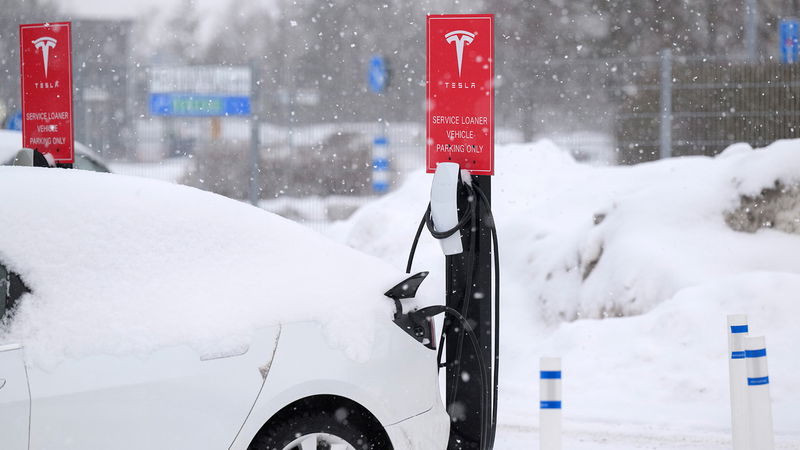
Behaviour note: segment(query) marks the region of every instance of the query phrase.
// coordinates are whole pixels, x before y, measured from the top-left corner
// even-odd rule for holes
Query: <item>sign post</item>
[[[72,93],[71,29],[70,22],[20,25],[20,48],[22,123],[23,146],[52,156],[55,163],[70,166],[74,163],[74,147]]]
[[[493,15],[430,15],[427,19],[427,65],[426,164],[428,173],[435,172],[439,162],[457,162],[461,169],[469,171],[473,185],[485,194],[486,203],[491,203],[491,176],[494,172],[494,92]],[[477,224],[474,229],[467,225],[461,229],[462,245],[468,251],[446,257],[446,305],[460,311],[467,317],[479,339],[480,353],[466,345],[459,346],[459,338],[448,338],[446,344],[447,374],[446,405],[451,417],[451,431],[448,450],[479,448],[483,431],[481,424],[481,398],[482,392],[479,353],[486,364],[487,373],[493,375],[484,382],[496,387],[493,377],[497,362],[493,351],[492,246],[489,205],[474,197],[470,198],[462,192],[458,199],[459,215],[465,214],[471,201],[476,209]],[[446,321],[447,336],[458,336],[459,323]],[[491,408],[492,422],[496,413],[494,404]]]

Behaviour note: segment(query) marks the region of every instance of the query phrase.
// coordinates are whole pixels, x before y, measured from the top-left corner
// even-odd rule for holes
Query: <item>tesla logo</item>
[[[41,37],[31,42],[35,45],[35,49],[40,49],[42,53],[44,63],[44,67],[45,79],[48,75],[49,49],[53,48],[57,45],[57,40],[51,37]]]
[[[464,45],[472,43],[475,37],[475,34],[467,31],[457,30],[445,34],[445,38],[448,43],[455,43],[457,56],[459,78],[461,75],[462,62]]]

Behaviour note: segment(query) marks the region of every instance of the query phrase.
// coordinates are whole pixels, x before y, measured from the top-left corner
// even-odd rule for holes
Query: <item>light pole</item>
[[[745,13],[745,41],[748,61],[752,63],[756,61],[757,57],[758,37],[758,17],[757,0],[746,0]]]

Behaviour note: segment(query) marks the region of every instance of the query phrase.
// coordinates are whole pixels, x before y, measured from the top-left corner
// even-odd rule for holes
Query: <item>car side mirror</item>
[[[434,324],[433,320],[423,316],[412,314],[404,314],[403,311],[401,300],[415,297],[418,288],[430,272],[421,272],[405,279],[383,294],[390,298],[394,301],[396,309],[393,322],[413,338],[425,346],[431,349],[436,349]]]
[[[402,304],[399,300],[415,297],[417,290],[429,273],[430,272],[420,272],[405,279],[387,291],[384,295],[394,300],[396,308],[395,319],[403,314]]]

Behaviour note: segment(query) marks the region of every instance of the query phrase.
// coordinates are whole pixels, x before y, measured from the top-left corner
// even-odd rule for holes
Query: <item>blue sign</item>
[[[388,83],[388,70],[384,59],[380,56],[373,56],[369,62],[368,75],[368,83],[370,90],[376,93],[381,93],[385,91]]]
[[[785,19],[780,22],[779,33],[780,45],[781,63],[796,63],[798,60],[798,55],[800,48],[799,42],[800,40],[800,22],[796,19]]]
[[[388,143],[388,139],[382,135],[373,139],[373,161],[372,184],[374,193],[384,193],[388,191],[390,186],[391,177],[389,156]]]
[[[250,100],[248,96],[231,96],[196,94],[154,93],[150,95],[149,110],[151,115],[158,116],[208,117],[229,116],[243,116],[250,115],[251,111]]]
[[[14,130],[21,131],[22,129],[22,115],[21,111],[18,111],[12,115],[7,121],[6,128],[10,130]]]

